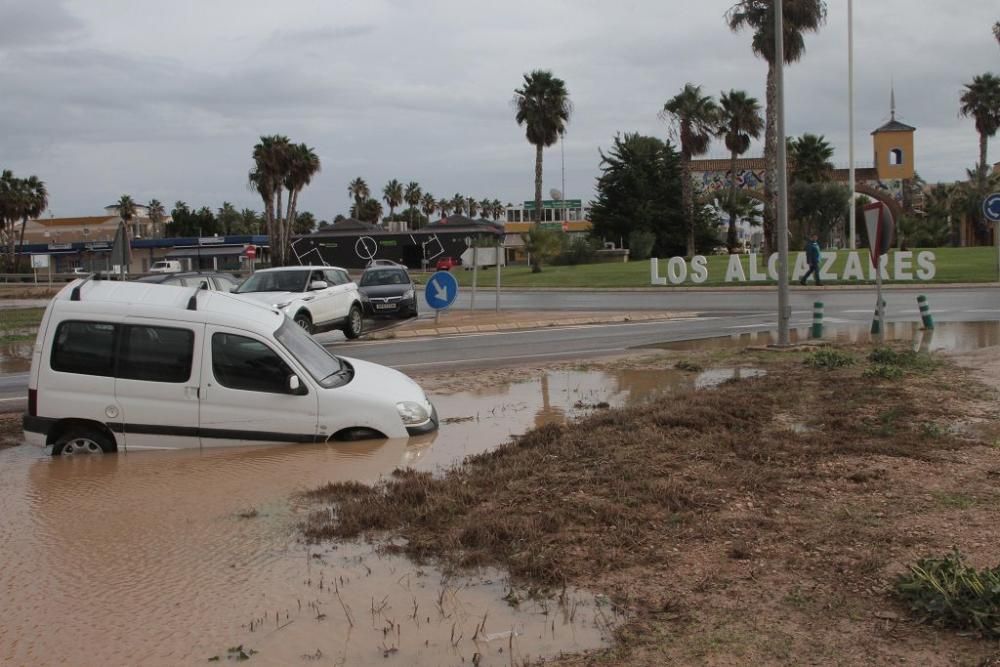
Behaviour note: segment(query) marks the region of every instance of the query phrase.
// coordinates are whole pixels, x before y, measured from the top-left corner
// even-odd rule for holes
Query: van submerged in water
[[[97,454],[121,451],[409,437],[438,429],[438,415],[422,389],[403,373],[379,365],[331,354],[280,311],[227,293],[147,283],[78,280],[66,286],[46,307],[34,346],[29,382],[28,411],[22,419],[27,443],[52,448],[53,455]]]

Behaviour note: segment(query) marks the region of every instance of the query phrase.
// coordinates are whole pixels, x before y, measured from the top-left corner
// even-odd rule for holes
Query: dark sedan
[[[384,316],[400,318],[416,316],[418,312],[418,299],[414,283],[406,270],[401,267],[376,266],[365,270],[358,284],[366,312],[369,316]]]

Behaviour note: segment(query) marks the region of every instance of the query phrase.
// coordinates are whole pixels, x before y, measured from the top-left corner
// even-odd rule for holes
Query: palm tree
[[[164,205],[158,199],[151,199],[147,205],[148,216],[152,224],[152,236],[155,238],[163,238],[165,235],[164,223],[166,218]]]
[[[296,212],[299,194],[302,190],[321,169],[320,159],[313,149],[302,143],[291,147],[289,153],[288,170],[284,179],[284,184],[289,193],[288,206],[286,222],[281,231],[281,246],[283,250],[290,244],[290,237],[296,219]]]
[[[405,186],[403,197],[403,201],[408,205],[410,213],[409,214],[410,219],[409,222],[410,228],[413,228],[413,212],[420,203],[421,202],[422,192],[418,183],[411,181]]]
[[[662,114],[677,126],[681,149],[681,177],[682,205],[685,213],[687,230],[687,256],[695,255],[693,182],[690,175],[690,164],[692,157],[703,154],[707,151],[713,134],[717,131],[719,114],[717,106],[711,96],[702,95],[701,87],[687,83],[680,93],[666,102]]]
[[[505,212],[505,208],[499,199],[494,199],[491,203],[491,209],[492,217],[494,221],[498,220],[503,217]]]
[[[19,196],[21,224],[19,247],[24,247],[24,237],[28,218],[36,218],[44,212],[48,205],[47,190],[45,184],[33,174],[26,179],[19,179]]]
[[[422,195],[421,202],[421,209],[424,215],[427,216],[428,221],[430,221],[431,217],[438,208],[437,202],[433,194],[427,192]]]
[[[727,93],[723,92],[720,97],[720,119],[719,133],[730,153],[730,200],[735,204],[738,189],[737,176],[737,158],[749,150],[751,139],[759,138],[764,125],[760,113],[760,106],[757,99],[748,95],[745,91],[731,90]],[[727,245],[732,250],[736,245],[737,234],[735,209],[731,209],[727,237]]]
[[[793,174],[793,180],[808,183],[815,183],[827,180],[833,168],[831,160],[834,151],[823,135],[818,136],[810,133],[804,133],[800,138],[788,140],[788,151],[790,170]]]
[[[465,197],[460,194],[456,193],[451,201],[451,208],[455,213],[457,215],[463,215],[465,212],[466,201]]]
[[[515,91],[513,103],[516,111],[515,120],[519,126],[524,125],[526,129],[526,139],[536,148],[535,171],[535,220],[541,220],[542,200],[543,148],[554,144],[565,132],[572,111],[572,107],[564,81],[556,77],[549,70],[535,70],[523,76],[523,86]]]
[[[479,209],[481,213],[481,217],[485,219],[487,217],[491,215],[492,211],[492,203],[490,199],[484,197],[479,203]]]
[[[395,179],[391,179],[383,188],[383,199],[389,208],[389,218],[391,219],[394,214],[394,209],[402,203],[404,195],[403,185]]]
[[[370,197],[370,189],[366,182],[361,177],[357,177],[349,183],[348,190],[350,196],[354,198],[355,205],[359,205],[364,200]]]
[[[468,197],[466,201],[466,209],[470,218],[474,218],[479,209],[479,204],[477,200],[473,197]]]
[[[726,13],[726,21],[733,32],[746,28],[753,30],[752,49],[755,55],[767,60],[765,143],[764,149],[765,167],[764,192],[764,236],[768,253],[774,247],[777,200],[776,184],[777,178],[776,158],[777,154],[776,112],[775,103],[775,67],[777,63],[775,55],[775,21],[773,0],[740,0]],[[804,32],[817,32],[826,19],[827,9],[825,0],[783,0],[783,59],[785,63],[793,63],[800,60],[805,51]]]
[[[131,222],[135,218],[136,210],[136,206],[134,200],[126,194],[121,196],[116,205],[118,216],[125,225],[128,230]],[[138,236],[135,229],[131,229],[132,239]]]
[[[441,214],[442,218],[447,218],[452,209],[452,200],[444,199],[440,199],[437,203],[437,207]]]
[[[960,114],[964,117],[972,117],[975,121],[975,126],[979,136],[979,181],[982,182],[988,172],[987,161],[987,147],[988,139],[994,136],[1000,128],[1000,78],[990,73],[974,76],[973,82],[965,85],[965,90],[961,96]]]
[[[260,195],[264,203],[265,232],[270,238],[272,265],[283,266],[287,257],[286,249],[278,242],[283,225],[281,220],[282,208],[282,196],[284,181],[288,172],[289,156],[292,147],[288,138],[282,135],[261,136],[259,143],[254,146],[252,154],[254,165],[249,174],[249,186]]]

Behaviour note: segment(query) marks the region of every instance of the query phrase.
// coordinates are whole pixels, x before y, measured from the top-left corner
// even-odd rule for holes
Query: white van
[[[181,272],[183,269],[181,262],[176,260],[161,260],[155,262],[150,266],[149,271],[151,273],[174,273]]]
[[[282,312],[226,293],[147,283],[78,280],[68,285],[49,303],[41,322],[33,352],[29,384],[28,411],[22,419],[27,443],[52,447],[53,455],[273,443],[408,437],[437,430],[439,417],[420,386],[402,373],[376,364],[331,355]]]

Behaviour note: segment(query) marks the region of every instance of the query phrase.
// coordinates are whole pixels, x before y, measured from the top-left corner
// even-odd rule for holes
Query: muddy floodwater
[[[309,664],[382,665],[388,657],[407,665],[511,665],[523,660],[601,647],[619,619],[606,599],[573,589],[548,600],[528,600],[500,571],[486,570],[449,578],[431,564],[418,566],[401,557],[381,555],[373,544],[302,544],[295,529],[308,507],[295,494],[331,481],[374,482],[402,465],[437,472],[473,453],[484,451],[539,424],[565,420],[604,406],[648,400],[754,372],[729,368],[704,374],[626,369],[615,372],[565,371],[542,373],[531,380],[432,397],[445,421],[439,433],[422,439],[173,452],[147,452],[57,461],[26,445],[0,452],[0,664],[202,664],[217,656],[222,663],[243,653],[255,664]]]

